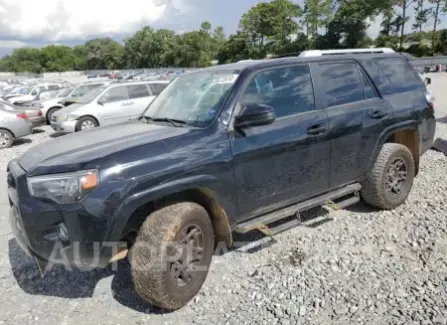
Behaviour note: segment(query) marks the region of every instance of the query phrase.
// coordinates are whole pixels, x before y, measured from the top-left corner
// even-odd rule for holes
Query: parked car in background
[[[80,98],[78,102],[62,109],[52,114],[50,122],[54,130],[59,132],[68,133],[76,132],[99,126],[114,124],[130,120],[137,119],[161,90],[168,85],[168,81],[146,81],[144,82],[133,82],[115,83],[103,86],[95,89]]]
[[[32,100],[25,100],[17,101],[14,103],[16,106],[25,107],[29,107],[34,106],[32,107],[38,106],[33,104],[38,103],[42,101],[47,100],[54,98],[56,98],[59,93],[66,88],[59,88],[61,89],[51,90],[45,90],[41,92]]]
[[[22,107],[14,105],[8,102],[3,102],[1,103],[0,104],[0,108],[4,109],[4,110],[16,113],[16,114],[25,113],[28,119],[34,127],[37,127],[45,124],[46,122],[45,118],[42,113],[42,112],[39,108],[29,107]]]
[[[0,149],[8,148],[12,146],[15,139],[31,134],[32,134],[33,125],[28,119],[28,117],[25,112],[21,111],[15,111],[8,110],[4,108],[3,102],[0,106]]]
[[[48,124],[50,124],[52,114],[61,109],[69,105],[78,101],[80,97],[81,97],[90,91],[105,84],[109,83],[108,81],[106,82],[86,83],[78,85],[73,88],[67,89],[59,94],[57,98],[42,102],[40,105],[42,112],[45,117]]]
[[[91,82],[82,84],[77,86],[69,96],[58,102],[64,107],[65,107],[77,102],[83,96],[89,92],[94,89],[110,83],[109,81],[100,81],[96,82]]]
[[[51,85],[43,84],[41,85],[36,85],[33,87],[28,87],[22,88],[22,89],[19,94],[12,95],[8,96],[7,100],[11,103],[13,104],[35,100],[38,95],[42,92],[51,88],[51,90],[59,89],[62,88],[58,85]]]

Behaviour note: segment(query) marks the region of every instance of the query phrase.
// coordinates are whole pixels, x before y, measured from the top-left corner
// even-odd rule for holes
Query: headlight
[[[88,194],[97,188],[99,184],[99,179],[97,170],[79,171],[81,172],[58,174],[52,175],[31,177],[27,179],[29,191],[32,196],[36,197],[49,199],[61,204],[75,203],[81,200]]]
[[[70,114],[67,116],[67,120],[75,120],[79,118],[79,116]]]
[[[60,115],[58,118],[59,121],[66,121],[68,117],[67,115]]]

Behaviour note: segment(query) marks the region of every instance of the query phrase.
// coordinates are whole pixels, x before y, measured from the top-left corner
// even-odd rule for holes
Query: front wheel
[[[76,124],[76,132],[82,131],[93,128],[98,127],[98,125],[97,121],[93,118],[86,116],[88,117],[84,117],[80,118]]]
[[[401,205],[407,199],[412,187],[415,174],[415,164],[411,151],[405,146],[400,144],[390,143],[386,143],[382,148],[372,169],[368,174],[362,185],[361,195],[366,202],[372,206],[387,210],[391,210]]]
[[[210,218],[206,210],[200,205],[190,202],[182,202],[173,204],[160,209],[150,215],[141,227],[135,243],[130,252],[129,258],[131,266],[133,283],[138,294],[145,300],[157,306],[167,310],[176,310],[187,304],[200,290],[206,278],[213,254],[214,244],[214,234]]]

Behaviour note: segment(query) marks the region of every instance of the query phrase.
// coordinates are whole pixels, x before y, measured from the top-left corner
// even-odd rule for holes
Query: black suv
[[[424,83],[403,55],[383,53],[296,57],[244,62],[214,67],[186,74],[174,80],[151,104],[138,120],[99,128],[58,138],[34,147],[8,164],[8,188],[11,207],[10,222],[17,241],[43,265],[43,261],[87,267],[92,265],[102,267],[113,261],[126,256],[128,248],[133,281],[137,292],[146,300],[163,308],[173,310],[182,307],[200,290],[216,247],[223,243],[230,248],[234,233],[244,233],[257,229],[273,234],[299,224],[298,212],[330,202],[342,208],[359,201],[360,196],[368,203],[381,209],[394,209],[406,200],[418,170],[420,157],[432,144],[435,131],[434,109]]]

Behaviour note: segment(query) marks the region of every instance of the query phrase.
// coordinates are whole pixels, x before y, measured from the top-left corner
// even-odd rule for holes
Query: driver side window
[[[312,81],[309,66],[303,65],[304,66],[284,67],[280,67],[261,72],[254,77],[247,88],[242,98],[242,104],[265,104],[273,107],[277,118],[288,116],[313,110],[315,109],[315,104]]]
[[[110,103],[115,102],[124,101],[128,100],[128,95],[127,91],[126,86],[119,86],[117,87],[113,87],[108,90],[101,96],[100,100],[104,103]]]

